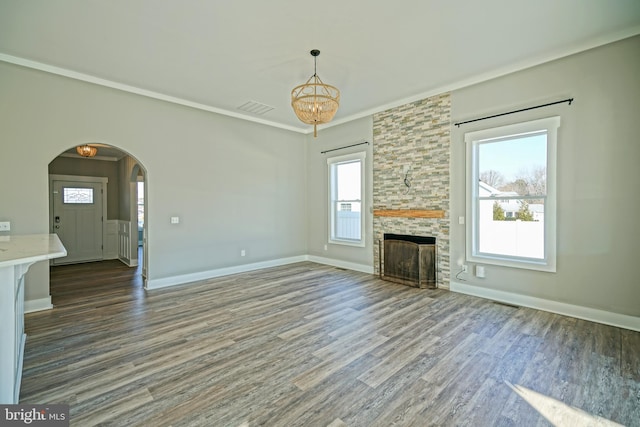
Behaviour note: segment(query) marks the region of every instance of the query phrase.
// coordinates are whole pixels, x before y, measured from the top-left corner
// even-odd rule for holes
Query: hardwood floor
[[[640,333],[524,308],[516,308],[442,290],[417,289],[382,281],[374,276],[307,262],[219,278],[196,284],[145,292],[136,271],[114,261],[51,268],[51,291],[55,309],[26,315],[27,340],[21,398],[21,403],[69,403],[72,425],[279,426],[408,426],[418,425],[529,426],[554,425],[609,425],[606,420],[631,426],[640,424]]]

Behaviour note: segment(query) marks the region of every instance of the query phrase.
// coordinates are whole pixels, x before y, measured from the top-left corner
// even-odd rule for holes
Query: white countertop
[[[56,234],[35,234],[31,235],[12,235],[4,236],[0,235],[0,268],[16,265],[29,263],[66,256],[67,252]]]

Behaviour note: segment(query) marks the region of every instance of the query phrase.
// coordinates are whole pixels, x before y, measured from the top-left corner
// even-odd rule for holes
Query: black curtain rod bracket
[[[346,146],[328,150],[322,151],[321,150],[321,154],[324,154],[330,152],[344,149],[352,147],[361,145],[366,144],[368,145],[369,143],[370,142],[367,141],[363,142]]]
[[[570,106],[575,98],[569,98],[563,100],[544,104],[525,108],[511,111],[507,112],[479,118],[460,122],[454,123],[455,127],[460,127],[461,125],[474,122],[502,116],[535,109],[549,106],[564,103],[568,103]]]

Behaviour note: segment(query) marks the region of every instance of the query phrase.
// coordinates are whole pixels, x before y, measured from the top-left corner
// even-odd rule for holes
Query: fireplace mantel
[[[374,209],[373,216],[386,217],[392,217],[415,218],[444,218],[445,214],[445,210],[437,210],[415,209]]]

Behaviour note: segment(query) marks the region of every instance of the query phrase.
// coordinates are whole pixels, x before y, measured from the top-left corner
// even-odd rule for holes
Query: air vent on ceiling
[[[239,110],[247,112],[258,115],[262,115],[274,109],[274,107],[254,101],[249,101],[238,107]]]

